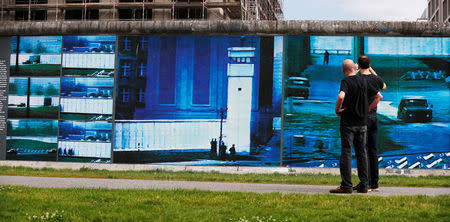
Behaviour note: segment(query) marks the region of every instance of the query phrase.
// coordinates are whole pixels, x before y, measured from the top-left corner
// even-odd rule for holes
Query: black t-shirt
[[[355,75],[345,77],[341,82],[340,91],[345,92],[345,97],[341,108],[345,108],[345,111],[342,112],[340,123],[343,126],[363,126],[367,124],[368,105],[367,88],[367,84],[364,78]]]
[[[367,92],[369,100],[368,101],[369,105],[371,104],[375,97],[378,92],[383,88],[384,84],[382,78],[377,75],[371,74],[367,75],[365,74],[361,74],[362,77],[366,79],[367,82],[368,92]],[[368,115],[374,117],[376,117],[377,110],[376,106],[372,111],[370,111]]]

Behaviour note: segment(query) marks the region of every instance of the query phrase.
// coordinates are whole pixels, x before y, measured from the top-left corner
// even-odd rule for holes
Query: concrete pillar
[[[310,36],[287,36],[285,41],[286,45],[286,49],[285,54],[286,52],[285,61],[286,66],[285,68],[287,75],[297,75],[304,71],[308,66],[311,59],[311,55],[310,51],[311,45]]]
[[[356,64],[358,60],[358,59],[360,55],[364,55],[365,53],[364,37],[360,36],[355,36],[353,42],[353,62],[354,60]]]
[[[213,9],[207,9],[207,15],[205,19],[210,20],[221,20],[228,19],[230,18],[226,18],[224,14],[224,10],[222,9],[215,8]]]
[[[99,9],[99,20],[109,20],[114,19],[114,15],[115,13],[115,18],[118,19],[118,12],[117,8],[113,9]],[[119,0],[101,0],[98,2],[103,3],[113,3],[111,2],[116,1],[116,5]]]
[[[56,18],[58,11],[57,9],[48,9],[47,12],[47,21],[56,21]],[[64,1],[62,0],[48,0],[48,4],[52,5],[56,5],[58,1],[58,4],[61,4],[61,1]],[[58,20],[60,20],[61,19],[59,13],[58,16]]]
[[[153,20],[171,20],[172,18],[172,9],[153,9]],[[167,3],[171,2],[171,0],[154,0],[155,3],[159,2],[162,3],[162,2]]]

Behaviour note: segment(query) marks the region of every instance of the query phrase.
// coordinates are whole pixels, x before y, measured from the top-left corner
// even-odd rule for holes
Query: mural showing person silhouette
[[[325,49],[323,64],[324,66],[325,64],[328,65],[329,63],[329,59],[330,53],[326,50]]]
[[[210,151],[211,157],[213,157],[217,156],[217,140],[213,138],[210,142]]]
[[[222,142],[222,143],[219,147],[219,157],[221,160],[225,160],[226,156],[226,152],[227,148],[225,144]]]
[[[234,143],[230,149],[229,148],[230,156],[230,160],[234,162],[236,161],[236,152],[235,145]]]

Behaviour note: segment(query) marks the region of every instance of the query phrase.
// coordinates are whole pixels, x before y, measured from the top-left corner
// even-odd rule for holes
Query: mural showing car
[[[421,96],[406,96],[402,98],[398,108],[397,118],[405,121],[406,122],[431,122],[432,118],[432,111],[433,105],[429,105],[427,99]]]
[[[286,90],[286,97],[294,96],[297,97],[303,97],[304,99],[308,99],[310,90],[309,92],[310,83],[308,79],[304,77],[290,77],[287,81]]]

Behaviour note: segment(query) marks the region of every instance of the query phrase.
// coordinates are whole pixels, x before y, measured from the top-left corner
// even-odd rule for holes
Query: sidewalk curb
[[[43,188],[66,189],[82,188],[87,189],[123,189],[130,190],[141,189],[164,190],[176,190],[180,189],[187,190],[195,190],[221,192],[238,192],[261,193],[279,193],[318,194],[330,194],[329,191],[337,186],[313,185],[274,184],[252,183],[209,182],[195,181],[174,181],[152,180],[116,179],[82,178],[39,177],[9,176],[0,176],[0,184],[10,186],[22,186]],[[450,188],[423,188],[401,187],[383,187],[377,192],[371,192],[364,194],[359,194],[355,192],[353,195],[383,196],[409,196],[420,195],[431,196],[450,195]]]
[[[339,168],[316,168],[294,167],[260,167],[238,166],[186,166],[164,165],[138,164],[118,164],[96,163],[83,163],[61,162],[28,161],[4,161],[0,161],[0,166],[19,167],[28,167],[38,169],[45,168],[78,170],[82,168],[113,171],[147,171],[158,170],[180,172],[184,171],[199,172],[215,172],[231,174],[272,174],[276,173],[281,174],[325,174],[340,175]],[[450,176],[450,170],[428,169],[380,169],[380,175],[401,175],[413,177],[426,176],[434,175],[435,176]],[[352,173],[356,174],[357,170],[352,168]]]

